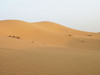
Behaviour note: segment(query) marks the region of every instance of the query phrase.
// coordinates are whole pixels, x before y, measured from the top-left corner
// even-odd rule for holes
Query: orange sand
[[[87,32],[76,30],[54,23],[46,21],[43,22],[29,23],[23,21],[15,20],[7,20],[3,21],[0,21],[0,75],[100,75],[100,33],[95,33]]]

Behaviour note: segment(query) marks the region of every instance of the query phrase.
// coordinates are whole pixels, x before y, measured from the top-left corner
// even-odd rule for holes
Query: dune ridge
[[[3,20],[5,21],[0,21],[0,75],[100,75],[100,33],[86,32],[73,29],[67,27],[51,22],[47,21],[31,23],[26,22],[18,20]]]
[[[17,36],[24,40],[34,41],[36,43],[41,43],[41,44],[45,43],[47,45],[62,46],[66,46],[64,47],[68,46],[68,42],[77,38],[78,39],[73,42],[76,43],[81,44],[81,43],[83,40],[85,45],[85,39],[91,39],[91,41],[98,39],[97,40],[100,38],[100,34],[96,33],[85,32],[72,29],[68,28],[58,24],[46,21],[42,22],[32,23],[28,23],[23,21],[15,20],[6,20],[4,21],[0,21],[0,35],[3,36]],[[91,45],[93,44],[94,46],[94,43],[89,43],[89,42],[87,43]],[[100,41],[95,41],[99,43],[97,44],[100,44]]]

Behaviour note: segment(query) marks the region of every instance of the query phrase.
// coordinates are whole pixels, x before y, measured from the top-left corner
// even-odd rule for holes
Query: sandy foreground
[[[51,22],[46,21],[42,22],[30,23],[22,21],[16,20],[3,20],[5,21],[0,21],[0,75],[100,75],[100,33],[95,33],[80,31],[76,30]]]

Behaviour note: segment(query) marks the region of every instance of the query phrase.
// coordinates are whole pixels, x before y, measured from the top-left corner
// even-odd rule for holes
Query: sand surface
[[[41,22],[31,23],[26,22],[17,20],[3,20],[5,21],[0,21],[0,75],[100,75],[100,33],[85,32],[83,31],[76,30],[51,22],[45,21]]]

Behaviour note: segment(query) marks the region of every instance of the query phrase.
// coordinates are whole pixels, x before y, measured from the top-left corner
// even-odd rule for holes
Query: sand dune
[[[41,22],[31,23],[26,22],[17,20],[3,20],[5,21],[0,21],[0,75],[100,75],[100,34],[98,33],[86,32],[72,29],[55,23],[46,21]]]
[[[31,23],[34,24],[36,26],[40,27],[47,30],[55,32],[64,33],[77,36],[81,36],[94,35],[94,37],[99,36],[100,36],[100,35],[90,32],[81,31],[69,28],[55,23],[47,21],[45,21],[41,22]]]

